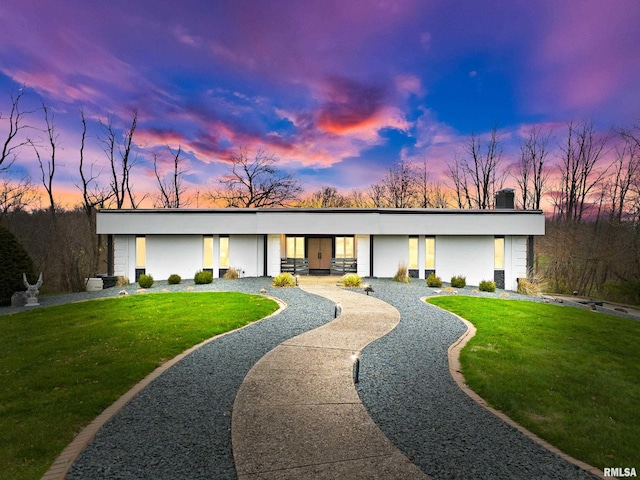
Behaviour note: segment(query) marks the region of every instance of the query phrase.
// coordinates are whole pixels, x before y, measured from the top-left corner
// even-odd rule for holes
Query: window
[[[494,242],[494,270],[504,270],[504,257],[505,241],[504,237],[495,237]]]
[[[335,258],[355,258],[355,246],[354,237],[336,237],[335,242]]]
[[[409,262],[408,269],[418,269],[418,237],[409,237]]]
[[[220,240],[219,251],[219,267],[222,269],[229,268],[229,236],[223,237],[222,235],[219,240]]]
[[[426,237],[425,240],[426,253],[425,268],[431,270],[435,270],[435,237]]]
[[[213,236],[203,236],[203,268],[213,268]]]
[[[146,237],[142,236],[138,236],[136,239],[136,268],[146,268]]]
[[[286,237],[286,253],[285,251],[286,258],[305,258],[304,251],[304,237]]]

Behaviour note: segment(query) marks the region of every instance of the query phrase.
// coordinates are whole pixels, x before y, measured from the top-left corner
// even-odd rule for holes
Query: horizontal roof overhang
[[[301,235],[347,235],[362,234],[385,235],[544,235],[545,221],[542,211],[500,210],[404,209],[154,209],[150,210],[137,209],[133,210],[100,210],[97,215],[97,234],[131,234],[140,235],[163,234],[278,234]]]

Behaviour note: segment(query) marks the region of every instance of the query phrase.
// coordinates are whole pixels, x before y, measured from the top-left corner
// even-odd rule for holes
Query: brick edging
[[[108,407],[76,436],[65,448],[56,459],[46,473],[42,476],[40,480],[64,480],[71,466],[79,456],[81,452],[95,436],[102,426],[108,421],[134,397],[160,375],[183,359],[192,352],[221,337],[243,329],[255,323],[279,314],[287,307],[286,303],[276,297],[260,294],[264,297],[275,301],[280,307],[271,314],[256,321],[249,323],[243,327],[226,332],[207,339],[177,355],[160,366],[140,381]]]
[[[449,372],[458,385],[461,390],[477,403],[502,421],[513,427],[538,444],[567,461],[605,480],[604,472],[582,461],[578,460],[563,452],[557,448],[528,430],[524,427],[513,420],[504,413],[492,407],[479,395],[468,386],[462,373],[459,358],[460,353],[466,344],[476,333],[476,328],[472,323],[456,314],[447,310],[443,310],[448,313],[452,314],[464,323],[467,329],[448,349],[448,356]],[[422,302],[433,297],[421,297]],[[439,308],[435,305],[432,306]]]

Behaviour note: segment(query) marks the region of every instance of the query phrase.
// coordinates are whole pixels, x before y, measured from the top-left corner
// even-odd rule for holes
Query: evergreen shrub
[[[17,292],[26,290],[23,280],[23,273],[26,273],[30,284],[34,284],[37,280],[33,263],[27,252],[12,233],[4,227],[0,226],[0,305],[10,305],[12,295]]]
[[[151,275],[143,274],[139,276],[138,282],[141,288],[149,288],[153,285],[154,281],[153,277]]]
[[[207,271],[197,271],[194,277],[194,283],[197,284],[209,284],[213,282],[213,275],[211,272]]]
[[[496,286],[495,282],[488,280],[482,280],[479,285],[479,290],[482,291],[491,292],[495,292],[496,288]]]

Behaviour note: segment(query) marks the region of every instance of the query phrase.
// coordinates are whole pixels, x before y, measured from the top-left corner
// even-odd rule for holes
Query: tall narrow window
[[[146,268],[146,237],[142,236],[136,236],[136,268],[142,269]]]
[[[335,242],[335,258],[355,258],[355,246],[354,237],[336,237]]]
[[[495,237],[494,242],[494,270],[504,270],[504,259],[505,241],[504,237]]]
[[[287,258],[304,258],[304,237],[286,237],[286,250],[285,254]]]
[[[213,268],[213,236],[203,236],[203,268],[209,268],[209,269]]]
[[[425,244],[426,250],[425,248],[426,255],[425,264],[425,268],[429,270],[435,270],[435,237],[425,237]]]
[[[418,269],[418,237],[409,237],[409,262],[408,269]]]
[[[220,241],[219,252],[219,268],[224,269],[229,267],[229,236],[224,236],[226,237],[221,236],[219,240]]]

